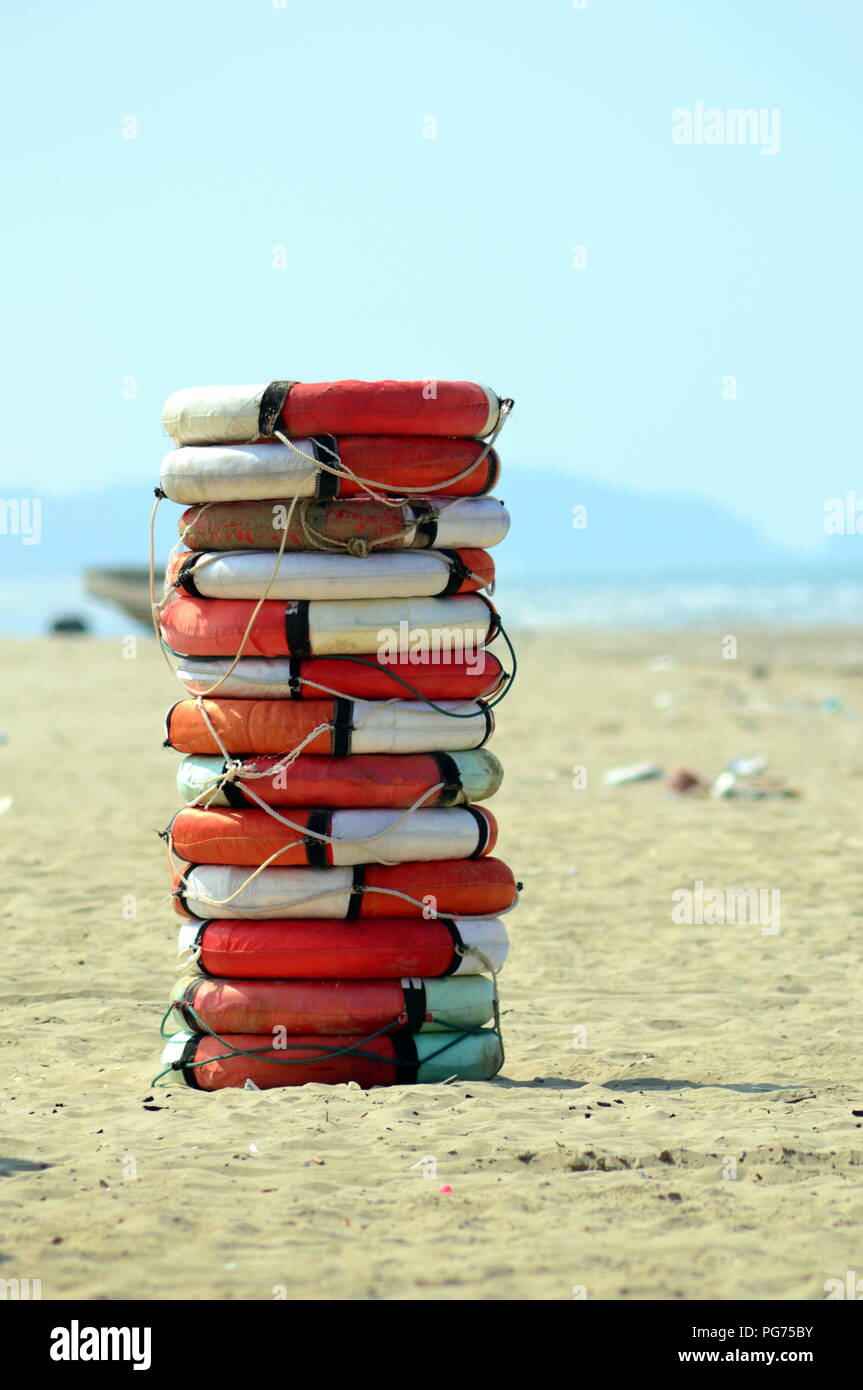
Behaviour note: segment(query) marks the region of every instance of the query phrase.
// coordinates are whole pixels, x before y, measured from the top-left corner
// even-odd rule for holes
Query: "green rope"
[[[185,1017],[191,1019],[201,1032],[206,1034],[229,1050],[227,1057],[234,1055],[254,1057],[273,1050],[272,1044],[258,1048],[249,1050],[235,1047],[208,1026],[189,1002],[183,1002],[182,1007]],[[331,1057],[351,1054],[356,1050],[358,1055],[376,1055],[362,1053],[350,1046],[339,1048],[326,1048],[325,1044],[320,1045],[326,1049],[320,1057],[293,1059],[272,1058],[277,1064],[298,1065],[308,1062],[326,1061]],[[399,1025],[399,1018],[361,1039],[359,1048]],[[208,1061],[222,1060],[226,1058],[219,1057],[207,1059],[203,1062],[188,1063],[188,1066],[206,1065]],[[286,1044],[284,1050],[302,1050],[303,1044]]]
[[[163,1039],[168,1039],[173,1035],[165,1030],[165,1024],[168,1018],[175,1008],[182,1001],[176,1001],[172,1000],[169,1004],[162,1017],[160,1025],[159,1034]]]
[[[206,1024],[191,1004],[175,1000],[169,1006],[162,1018],[160,1033],[163,1038],[170,1037],[163,1030],[166,1019],[176,1006],[182,1008],[184,1015],[189,1016],[201,1031],[229,1050],[224,1054],[192,1062],[175,1061],[161,1071],[150,1083],[154,1086],[170,1071],[192,1069],[237,1056],[257,1057],[275,1050],[270,1044],[252,1050],[235,1047]],[[351,1055],[372,1060],[387,1062],[397,1067],[400,1063],[398,1057],[390,1057],[366,1050],[367,1044],[400,1026],[398,1018],[363,1038],[359,1044],[327,1048],[325,1044],[319,1044],[324,1050],[319,1056],[299,1058],[279,1058],[270,1056],[267,1060],[282,1065],[302,1065],[315,1063],[346,1055]],[[443,1054],[464,1038],[478,1034],[493,1033],[500,1039],[499,1031],[481,1026],[473,1027],[452,1024],[434,1015],[430,1021],[437,1022],[453,1033],[452,1038],[423,1059],[423,1064]],[[304,1051],[306,1044],[286,1044],[284,1050]]]

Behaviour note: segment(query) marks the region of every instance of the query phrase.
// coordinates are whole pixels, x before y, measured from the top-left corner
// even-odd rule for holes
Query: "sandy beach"
[[[737,660],[722,658],[722,636],[562,632],[519,636],[520,682],[500,711],[495,746],[507,775],[492,804],[501,826],[498,851],[525,884],[501,985],[506,1064],[495,1082],[363,1091],[350,1087],[211,1094],[149,1084],[159,1069],[159,1021],[174,978],[176,928],[162,847],[156,836],[176,807],[176,754],[161,748],[163,711],[180,694],[151,639],[141,638],[132,657],[121,640],[57,639],[2,643],[7,682],[0,706],[0,794],[3,873],[0,1157],[44,1166],[0,1174],[0,1278],[40,1280],[43,1299],[621,1300],[824,1299],[826,1282],[859,1267],[863,1122],[859,1050],[859,934],[863,918],[861,683],[863,644],[855,633],[740,634]],[[736,756],[766,755],[770,771],[800,795],[749,800],[670,795],[660,781],[605,787],[607,769],[642,760],[714,774]],[[694,885],[779,891],[782,924],[675,922],[673,894]]]

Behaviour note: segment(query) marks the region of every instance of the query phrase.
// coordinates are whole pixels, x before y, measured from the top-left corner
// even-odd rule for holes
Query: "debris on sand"
[[[667,790],[675,794],[697,793],[703,795],[707,789],[705,782],[698,774],[686,768],[678,768],[671,776],[666,784]]]
[[[662,769],[657,764],[648,762],[639,762],[627,766],[623,766],[610,769],[604,774],[603,781],[605,785],[610,786],[625,785],[623,784],[659,779],[663,774]]]

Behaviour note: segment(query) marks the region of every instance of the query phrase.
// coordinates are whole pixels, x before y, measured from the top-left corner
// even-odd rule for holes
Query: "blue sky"
[[[9,211],[3,221],[5,438],[2,491],[78,492],[120,480],[152,485],[163,448],[161,400],[177,386],[281,378],[471,377],[517,397],[517,412],[502,439],[504,461],[583,474],[621,487],[704,495],[759,525],[771,542],[805,548],[823,543],[823,501],[857,485],[859,443],[851,420],[860,381],[860,6],[856,0],[588,0],[584,11],[567,0],[438,0],[434,5],[348,0],[189,0],[61,5],[35,0],[4,15],[4,181]],[[699,101],[716,108],[780,108],[782,141],[775,157],[752,145],[675,145],[671,113]],[[586,247],[587,268],[573,269],[572,246]],[[737,399],[723,399],[722,380],[737,377]],[[123,398],[126,377],[137,379],[137,398]],[[137,121],[136,139],[122,138],[127,116]],[[285,269],[274,268],[274,248],[284,247]]]

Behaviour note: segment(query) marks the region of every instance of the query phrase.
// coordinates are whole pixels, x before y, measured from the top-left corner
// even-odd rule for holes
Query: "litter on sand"
[[[654,780],[663,776],[662,768],[655,763],[639,762],[630,765],[613,768],[607,771],[603,777],[604,785],[615,786],[635,782]]]
[[[666,785],[668,791],[677,794],[692,793],[690,792],[704,793],[706,787],[699,775],[686,768],[679,768],[671,776]]]

